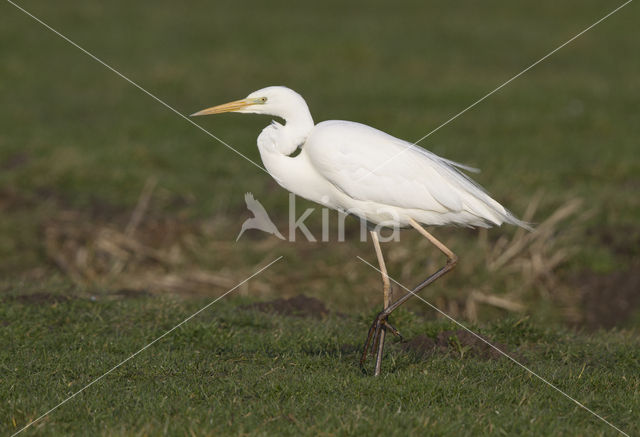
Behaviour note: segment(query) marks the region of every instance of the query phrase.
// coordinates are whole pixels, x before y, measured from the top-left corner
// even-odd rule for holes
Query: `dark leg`
[[[383,289],[383,308],[385,309],[389,307],[392,299],[390,282],[388,276],[386,266],[379,241],[378,234],[374,231],[370,231],[380,269],[382,275]],[[374,375],[377,376],[380,372],[381,364],[383,353],[386,330],[384,326],[374,331],[376,335],[373,341],[372,348],[377,350],[375,369]]]
[[[447,256],[447,262],[444,266],[418,285],[410,292],[406,294],[395,302],[385,307],[377,316],[370,327],[361,358],[360,364],[364,369],[364,363],[367,357],[370,345],[374,350],[378,345],[378,353],[376,361],[376,369],[374,376],[379,374],[382,355],[382,347],[376,343],[384,340],[384,334],[386,329],[390,329],[395,335],[399,335],[399,332],[388,324],[387,319],[391,313],[415,294],[438,279],[453,269],[457,263],[457,256],[442,243],[425,230],[420,224],[411,219],[410,224],[419,232]],[[388,278],[386,270],[382,270],[383,276]]]

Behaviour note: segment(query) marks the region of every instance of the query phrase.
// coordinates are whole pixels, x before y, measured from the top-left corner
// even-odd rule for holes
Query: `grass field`
[[[417,434],[610,435],[611,429],[509,361],[451,337],[449,348],[428,354],[421,347],[405,348],[393,341],[384,364],[384,377],[376,378],[362,374],[357,364],[363,335],[373,313],[347,317],[331,314],[320,319],[269,314],[245,307],[251,299],[228,298],[220,302],[91,387],[34,426],[38,435],[74,434],[109,435],[119,434],[272,435]],[[39,305],[19,295],[3,305],[2,316],[13,321],[2,330],[2,342],[11,345],[1,351],[4,372],[1,396],[10,399],[8,416],[3,419],[5,432],[27,422],[75,391],[207,303],[201,299],[189,301],[142,296],[93,301],[76,297],[40,296]],[[620,331],[586,335],[542,328],[522,320],[508,318],[477,329],[518,359],[632,435],[639,432],[637,413],[639,345],[637,335]],[[410,338],[456,329],[448,323],[429,321],[405,311],[393,319]],[[34,325],[32,320],[47,320],[43,325]]]
[[[282,260],[24,432],[34,434],[320,434],[389,433],[567,435],[607,435],[616,431],[506,359],[487,355],[422,302],[415,301],[393,320],[408,341],[390,340],[382,379],[363,376],[355,362],[368,325],[381,303],[379,275],[355,256],[374,262],[372,247],[358,241],[358,223],[348,221],[347,242],[286,242],[252,231],[234,242],[247,213],[242,195],[251,191],[286,233],[288,195],[266,174],[7,3],[0,4],[0,302],[0,433],[13,433],[278,256]],[[536,234],[524,234],[510,227],[489,230],[433,229],[460,257],[459,269],[421,294],[444,311],[502,345],[533,370],[628,433],[639,433],[640,225],[640,175],[638,107],[640,67],[635,34],[639,6],[632,3],[421,143],[435,153],[483,169],[475,178],[509,209],[539,225]],[[284,84],[302,93],[316,120],[347,119],[367,123],[409,141],[419,138],[612,10],[616,5],[607,1],[442,3],[332,2],[293,5],[283,2],[109,2],[55,3],[36,0],[19,4],[184,114],[234,99],[267,85]],[[406,232],[399,243],[384,244],[391,276],[411,287],[443,261],[418,235]],[[227,115],[196,120],[207,129],[258,163],[255,139],[268,117]],[[302,295],[319,299],[330,310],[320,319],[242,308],[259,302]],[[321,215],[317,208],[306,223],[319,234]],[[437,347],[427,353],[418,348],[420,339]],[[314,205],[298,198],[298,212]]]

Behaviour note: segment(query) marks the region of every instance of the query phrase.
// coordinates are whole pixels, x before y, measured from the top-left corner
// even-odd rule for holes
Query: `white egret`
[[[445,265],[418,285],[413,291],[392,302],[391,288],[377,232],[372,230],[371,235],[382,275],[384,308],[375,319],[369,331],[361,359],[363,366],[370,347],[377,350],[375,375],[379,375],[386,329],[399,336],[399,332],[386,321],[389,315],[415,293],[453,269],[457,262],[457,257],[453,252],[424,229],[422,225],[458,225],[472,227],[487,227],[507,223],[528,228],[527,224],[519,220],[492,198],[477,184],[459,170],[470,168],[438,156],[418,146],[394,137],[374,128],[356,122],[332,120],[315,124],[305,101],[297,92],[283,86],[271,86],[251,93],[245,98],[196,112],[193,116],[231,112],[265,114],[281,118],[285,121],[284,125],[274,121],[262,131],[257,140],[260,155],[266,169],[282,187],[297,195],[325,206],[355,215],[370,223],[395,227],[413,227],[439,249],[448,258]]]

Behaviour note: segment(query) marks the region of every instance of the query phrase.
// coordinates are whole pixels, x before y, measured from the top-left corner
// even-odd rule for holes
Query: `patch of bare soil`
[[[579,323],[593,329],[602,328],[610,328],[622,325],[640,306],[640,262],[636,262],[629,269],[607,274],[599,274],[588,271],[583,272],[575,277],[573,281],[577,290],[581,296],[583,310],[581,314],[583,318]]]
[[[405,351],[412,352],[416,355],[425,358],[437,354],[452,354],[462,357],[468,354],[487,360],[495,360],[502,356],[498,351],[490,346],[479,338],[467,331],[462,329],[458,330],[451,330],[440,332],[435,339],[424,335],[420,335],[401,345]],[[499,343],[491,342],[498,348],[503,351],[507,352],[505,345]]]
[[[4,161],[0,162],[0,170],[12,170],[23,167],[29,163],[30,159],[30,155],[25,152],[17,152],[7,157]]]
[[[12,211],[23,208],[27,207],[32,206],[32,202],[19,195],[19,193],[11,188],[3,187],[5,188],[0,188],[0,211]]]
[[[113,294],[116,296],[124,298],[139,298],[149,296],[152,294],[146,290],[141,290],[129,289],[125,288],[115,291]]]
[[[286,299],[280,298],[275,300],[257,303],[240,307],[243,309],[254,309],[263,312],[296,317],[308,317],[320,319],[328,316],[330,312],[322,302],[316,298],[299,295]]]
[[[11,300],[26,304],[52,304],[69,301],[70,299],[68,296],[43,292],[20,295],[10,298]]]
[[[583,326],[591,329],[610,328],[623,325],[636,312],[640,310],[640,226],[633,225],[611,227],[601,226],[588,229],[589,236],[595,237],[615,255],[617,259],[623,260],[626,267],[612,273],[598,273],[588,270],[584,270],[567,278],[571,294],[567,296],[568,306],[574,311],[569,311],[569,323],[575,326]]]
[[[611,251],[617,255],[624,257],[631,257],[640,255],[640,226],[628,226],[610,227],[603,227],[589,230],[589,234],[595,234],[604,245],[611,249]]]

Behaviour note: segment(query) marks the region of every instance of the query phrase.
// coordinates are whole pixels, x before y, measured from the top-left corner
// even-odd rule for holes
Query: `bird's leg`
[[[378,235],[376,231],[371,231],[371,234],[379,265],[382,273],[383,291],[383,309],[387,309],[391,303],[391,286],[387,272],[386,266],[379,241]],[[380,372],[386,333],[386,328],[384,322],[377,328],[378,336],[377,353],[376,358],[374,376],[378,376]]]
[[[363,353],[360,362],[362,367],[366,359],[369,347],[376,351],[376,362],[374,375],[379,376],[384,346],[384,343],[386,331],[386,327],[389,326],[391,331],[394,335],[399,335],[398,331],[387,323],[386,320],[376,320],[370,329],[363,349]],[[392,295],[392,290],[377,233],[376,231],[370,231],[382,275],[383,289],[383,309],[387,309],[391,305]]]
[[[445,265],[419,284],[412,290],[397,300],[377,316],[376,320],[386,320],[391,313],[415,294],[441,277],[453,269],[457,265],[458,258],[452,251],[428,232],[417,222],[410,218],[410,224],[441,251],[447,256],[447,261]]]
[[[447,264],[452,264],[454,267],[457,263],[458,258],[451,250],[438,240],[427,231],[417,222],[414,219],[410,218],[409,221],[412,227],[413,227],[426,238],[442,252],[444,253],[447,258]]]
[[[363,350],[360,361],[360,365],[364,372],[364,364],[370,352],[373,356],[373,351],[380,347],[380,333],[387,329],[394,335],[399,337],[402,342],[403,339],[399,331],[394,327],[385,319],[376,317],[373,322],[368,332],[368,335]]]
[[[394,334],[399,335],[399,332],[388,324],[387,319],[391,313],[415,294],[441,277],[450,271],[456,266],[458,258],[452,251],[428,232],[418,223],[414,220],[410,218],[410,224],[441,251],[447,258],[446,264],[441,268],[419,284],[412,290],[391,304],[385,307],[377,316],[374,320],[368,334],[363,353],[360,362],[362,367],[366,358],[370,339],[375,345],[375,338],[377,333],[383,334],[387,326]],[[375,375],[379,375],[379,361],[382,357],[379,355],[376,361],[376,371]],[[388,278],[386,270],[381,268],[384,277]]]

